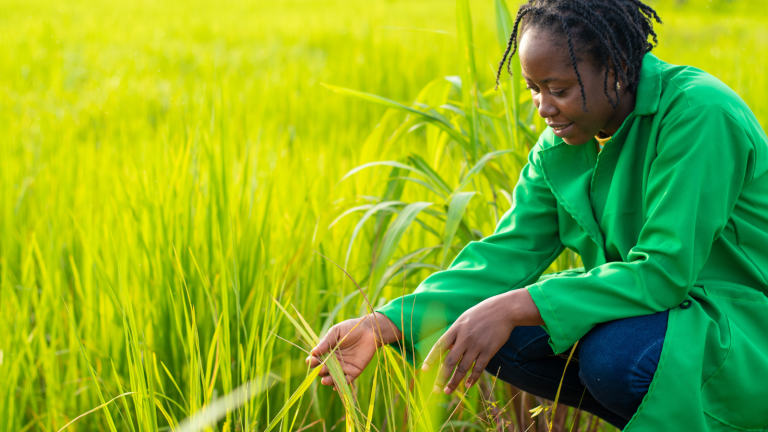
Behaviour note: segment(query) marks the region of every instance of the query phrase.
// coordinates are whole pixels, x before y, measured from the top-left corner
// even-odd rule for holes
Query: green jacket
[[[569,146],[547,129],[532,150],[513,193],[514,204],[499,223],[493,235],[465,247],[447,270],[429,276],[414,293],[391,302],[379,310],[403,328],[410,355],[421,359],[445,330],[467,309],[488,298],[510,290],[527,287],[541,313],[555,353],[563,353],[598,323],[670,310],[668,327],[659,365],[649,391],[625,431],[768,431],[768,165],[768,138],[749,108],[736,93],[711,75],[694,68],[669,64],[648,53],[643,63],[635,108],[599,155],[594,141],[582,146]],[[585,268],[539,277],[566,247],[581,255]]]

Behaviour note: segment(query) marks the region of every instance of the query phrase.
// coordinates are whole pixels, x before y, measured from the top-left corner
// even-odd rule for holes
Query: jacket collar
[[[546,181],[558,201],[585,231],[586,235],[592,239],[593,245],[597,250],[592,253],[582,253],[582,259],[586,256],[596,256],[597,261],[584,263],[587,268],[602,264],[604,260],[604,239],[596,218],[590,196],[593,173],[595,169],[596,149],[594,145],[587,144],[578,146],[572,146],[564,143],[562,139],[553,135],[553,146],[540,150],[539,155],[542,161],[542,170]],[[631,127],[634,117],[655,114],[658,110],[662,90],[661,69],[663,62],[651,53],[647,53],[643,60],[634,111],[627,118],[614,136],[611,147],[603,150],[600,167],[611,172],[615,165],[626,135]]]
[[[641,68],[635,107],[633,116],[642,116],[655,114],[658,110],[661,94],[662,87],[661,72],[662,61],[651,52],[645,54]]]
[[[605,258],[602,252],[605,246],[603,235],[597,222],[590,196],[596,153],[595,146],[588,144],[577,146],[566,145],[561,138],[553,136],[555,145],[540,151],[544,176],[557,200],[584,230],[593,242],[593,246],[599,250],[594,253],[582,254],[582,259],[586,256],[597,256],[597,262],[584,263],[587,268],[602,264]],[[647,53],[643,59],[634,110],[614,135],[614,141],[611,148],[605,148],[600,166],[609,171],[614,167],[625,136],[633,123],[631,118],[655,114],[658,110],[661,97],[661,67],[663,62],[653,54]]]

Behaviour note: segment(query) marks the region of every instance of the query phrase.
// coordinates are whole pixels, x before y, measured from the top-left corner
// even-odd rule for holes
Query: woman
[[[331,329],[312,353],[312,365],[348,332],[339,350],[348,380],[354,380],[371,360],[378,346],[398,342],[425,369],[440,366],[438,388],[450,394],[469,373],[465,386],[472,386],[484,369],[528,392],[553,400],[570,350],[576,345],[575,361],[567,369],[560,401],[586,410],[627,431],[685,430],[700,431],[763,430],[768,427],[768,278],[768,139],[747,105],[723,83],[698,69],[667,64],[650,53],[649,35],[656,41],[651,19],[661,22],[654,10],[636,0],[530,0],[518,13],[507,53],[518,51],[524,77],[540,115],[549,126],[531,152],[514,191],[514,203],[491,236],[466,246],[447,270],[428,277],[413,294],[395,300],[369,316],[340,323]],[[566,246],[581,255],[585,268],[539,277]],[[323,385],[334,384],[326,369],[321,371]]]

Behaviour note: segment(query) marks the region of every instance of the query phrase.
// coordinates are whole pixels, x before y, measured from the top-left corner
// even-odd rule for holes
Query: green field
[[[68,426],[66,430],[177,431],[180,422],[249,381],[227,400],[228,413],[211,428],[216,431],[313,430],[491,430],[529,425],[528,409],[549,404],[487,377],[464,396],[429,395],[433,377],[414,372],[393,350],[386,349],[356,383],[337,394],[313,380],[303,361],[312,339],[338,321],[365,313],[366,303],[353,282],[330,260],[346,268],[375,306],[414,289],[425,276],[446,266],[464,243],[491,233],[499,216],[510,207],[510,194],[531,144],[543,127],[520,85],[506,78],[502,90],[493,92],[494,70],[501,56],[504,24],[496,0],[472,1],[471,19],[464,1],[349,0],[203,1],[7,0],[0,5],[0,207],[0,431],[58,431],[76,417],[102,406]],[[668,62],[698,66],[723,80],[745,99],[765,127],[768,123],[768,23],[765,0],[689,0],[652,3],[664,20],[657,54]],[[556,411],[556,425],[578,423],[573,430],[614,430],[563,406]],[[577,264],[579,258],[568,252],[554,266],[561,269]],[[552,410],[547,410],[530,430],[544,430]],[[367,163],[386,162],[364,168],[345,179],[346,173]],[[334,86],[385,98],[354,94]]]

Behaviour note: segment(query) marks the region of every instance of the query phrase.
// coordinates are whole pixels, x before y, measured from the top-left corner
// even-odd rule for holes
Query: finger
[[[332,376],[329,375],[324,377],[321,380],[321,384],[328,386],[332,386],[337,387],[337,385],[335,381]],[[356,378],[350,375],[345,375],[345,380],[348,385],[351,385],[352,383],[355,379]]]
[[[478,357],[473,367],[471,375],[469,377],[465,382],[465,386],[468,390],[472,385],[477,382],[487,366],[490,360],[489,356],[483,354]]]
[[[450,328],[434,345],[423,362],[422,369],[425,373],[429,371],[435,362],[438,362],[444,352],[448,351],[455,340],[454,332]]]
[[[453,373],[454,369],[458,365],[466,351],[466,346],[460,342],[457,342],[451,349],[440,367],[437,378],[435,387],[433,389],[434,392],[439,392],[444,389],[446,383]]]
[[[345,380],[348,385],[351,385],[355,379],[356,378],[351,375],[347,374],[346,376],[345,374]],[[336,385],[336,381],[334,379],[334,385]]]
[[[338,331],[336,326],[333,326],[328,332],[320,341],[316,347],[311,350],[310,354],[316,356],[327,354],[336,344]]]
[[[316,367],[322,363],[321,359],[315,356],[310,355],[305,359],[305,363],[309,365],[312,369]]]
[[[459,385],[467,374],[467,373],[471,371],[472,365],[477,357],[477,352],[466,351],[462,357],[462,358],[444,389],[445,394],[451,394]]]
[[[328,376],[330,373],[327,364],[324,364],[321,369],[319,373],[320,376],[323,377]]]

